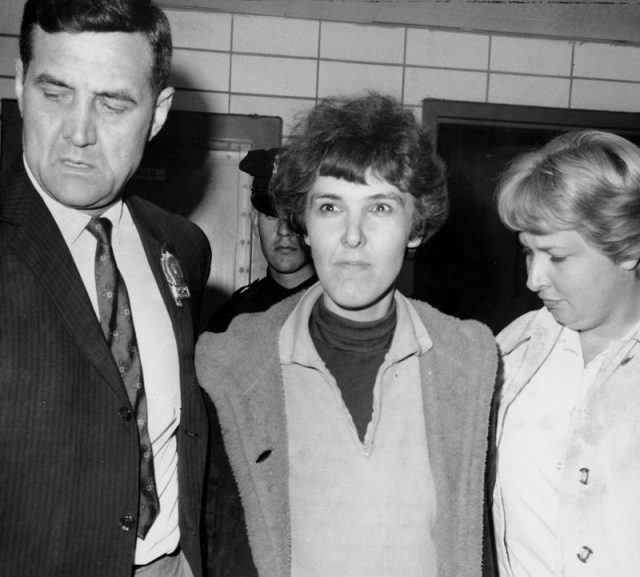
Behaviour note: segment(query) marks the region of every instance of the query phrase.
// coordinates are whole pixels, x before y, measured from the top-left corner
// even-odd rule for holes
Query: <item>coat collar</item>
[[[500,333],[497,339],[502,357],[507,357],[522,347],[527,345],[531,348],[527,352],[529,358],[533,361],[544,360],[559,337],[563,327],[557,322],[546,308],[542,308],[537,311],[525,314]]]
[[[552,315],[545,307],[537,311],[530,312],[516,320],[499,334],[497,339],[500,347],[501,355],[506,364],[514,357],[518,362],[512,365],[512,372],[503,389],[501,403],[503,407],[507,407],[520,393],[545,361],[561,337],[565,328],[554,319]],[[616,363],[606,363],[604,369],[599,376],[600,385],[615,372]],[[633,343],[640,343],[640,323],[624,338]]]
[[[280,334],[279,351],[281,361],[286,364],[294,363],[306,366],[324,367],[324,363],[318,355],[308,330],[309,320],[317,300],[323,296],[323,290],[322,285],[318,282],[303,293],[289,317],[285,322]],[[409,300],[398,291],[395,291],[394,298],[397,314],[397,321],[393,339],[388,354],[390,362],[397,362],[414,354],[421,356],[432,347],[433,343],[425,326],[413,307],[409,305]]]
[[[504,416],[507,408],[532,378],[549,355],[561,335],[563,327],[557,323],[551,314],[545,307],[536,311],[528,313],[519,318],[501,332],[497,339],[502,359],[502,371],[500,392],[500,416],[497,423],[497,431],[498,439],[501,434]],[[504,364],[513,363],[513,359],[520,360],[513,366],[507,383],[504,376]]]

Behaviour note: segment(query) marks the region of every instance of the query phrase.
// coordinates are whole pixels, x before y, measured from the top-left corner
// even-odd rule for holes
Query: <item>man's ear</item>
[[[628,271],[632,271],[636,269],[638,265],[639,259],[633,259],[629,258],[631,259],[627,259],[620,262],[620,266],[625,270]]]
[[[303,237],[303,239],[306,245],[310,247],[309,237],[308,234],[305,234]]]
[[[410,249],[414,249],[419,247],[422,242],[422,236],[416,236],[418,237],[413,237],[408,240],[407,244],[407,248]]]
[[[167,118],[167,116],[172,104],[172,100],[175,92],[174,88],[169,87],[164,88],[156,98],[153,120],[148,140],[151,140],[160,130],[164,124]]]
[[[22,116],[22,98],[24,79],[24,73],[22,61],[20,58],[17,58],[15,62],[15,74],[14,87],[18,105],[21,116]]]

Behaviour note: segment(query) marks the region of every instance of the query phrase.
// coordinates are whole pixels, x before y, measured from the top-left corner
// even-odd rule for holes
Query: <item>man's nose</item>
[[[279,219],[278,221],[277,232],[278,235],[284,237],[290,236],[292,233],[292,231],[286,219]]]
[[[85,147],[96,143],[97,134],[96,127],[95,112],[91,106],[80,102],[74,102],[66,109],[63,130],[63,137],[77,147]]]

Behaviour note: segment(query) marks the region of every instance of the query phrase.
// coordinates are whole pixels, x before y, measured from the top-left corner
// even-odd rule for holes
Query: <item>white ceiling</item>
[[[319,19],[364,23],[425,26],[469,31],[494,32],[576,39],[623,42],[640,45],[640,0],[352,0],[158,0],[161,6],[171,8],[200,9],[218,11]]]

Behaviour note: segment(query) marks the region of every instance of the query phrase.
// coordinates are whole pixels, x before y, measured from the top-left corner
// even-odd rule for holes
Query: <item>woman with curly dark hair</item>
[[[229,457],[242,497],[254,562],[261,577],[389,577],[480,576],[481,568],[484,464],[497,354],[491,331],[477,322],[457,320],[402,295],[395,287],[406,249],[417,247],[444,224],[447,200],[443,166],[410,111],[392,98],[374,93],[354,98],[333,98],[322,101],[295,127],[272,180],[272,191],[281,217],[287,219],[310,247],[320,282],[262,314],[237,316],[224,335],[204,334],[196,350],[200,382],[216,404]]]

